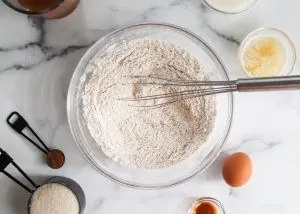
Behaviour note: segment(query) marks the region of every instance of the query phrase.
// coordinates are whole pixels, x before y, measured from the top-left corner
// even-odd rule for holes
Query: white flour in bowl
[[[137,40],[122,44],[103,57],[97,58],[90,64],[94,67],[90,78],[84,89],[84,93],[82,97],[83,103],[84,118],[91,135],[106,155],[123,165],[130,167],[150,169],[167,167],[175,164],[185,159],[198,149],[208,138],[213,129],[216,111],[215,96],[209,96],[183,100],[160,108],[144,110],[129,105],[136,104],[147,104],[145,103],[130,103],[118,100],[120,98],[138,96],[143,96],[173,92],[184,90],[192,88],[183,87],[133,84],[122,84],[133,82],[128,76],[149,75],[170,79],[191,80],[203,80],[207,78],[197,60],[184,50],[175,45],[156,40],[144,39],[146,40]],[[170,98],[159,102],[170,101]]]

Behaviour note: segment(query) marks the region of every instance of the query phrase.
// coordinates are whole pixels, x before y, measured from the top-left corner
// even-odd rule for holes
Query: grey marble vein
[[[36,63],[29,65],[15,64],[11,66],[0,70],[0,72],[2,72],[10,70],[29,70],[45,62],[48,62],[56,58],[58,58],[66,56],[69,54],[74,52],[77,51],[88,48],[89,47],[94,43],[94,41],[92,42],[87,44],[81,45],[72,45],[64,48],[58,51],[50,51],[51,49],[51,47],[44,46],[42,49],[47,49],[48,51],[47,56],[42,60],[37,63]]]
[[[17,50],[23,50],[33,46],[37,46],[41,48],[41,50],[44,50],[45,48],[44,40],[45,38],[45,33],[44,26],[45,20],[41,18],[33,17],[28,17],[28,21],[29,19],[31,23],[34,28],[37,29],[39,35],[37,41],[27,43],[23,45],[13,47],[9,48],[1,48],[0,46],[0,52],[7,52]]]
[[[253,153],[267,151],[276,147],[281,144],[281,141],[267,141],[260,139],[252,138],[254,139],[244,139],[241,143],[234,147],[223,151],[224,152],[228,154],[233,153],[231,152],[243,151],[246,146],[247,148],[248,153],[252,154]],[[251,146],[252,147],[247,147],[247,146]]]
[[[240,45],[240,41],[237,40],[239,39],[233,38],[235,37],[231,35],[227,35],[220,32],[215,29],[206,23],[206,27],[213,32],[218,36],[223,39],[227,41],[228,42],[233,43],[238,46]]]

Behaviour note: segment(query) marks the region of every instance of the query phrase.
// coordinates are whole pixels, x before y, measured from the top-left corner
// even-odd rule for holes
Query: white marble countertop
[[[300,33],[297,21],[300,19],[300,2],[295,0],[260,0],[250,11],[237,15],[226,15],[212,11],[202,5],[200,0],[154,0],[150,1],[130,0],[82,0],[77,10],[63,20],[45,21],[18,14],[0,3],[0,134],[1,138],[0,146],[12,155],[17,163],[38,182],[44,180],[53,175],[62,175],[72,178],[82,185],[86,193],[87,203],[85,214],[101,213],[105,214],[126,213],[163,213],[182,214],[187,212],[187,206],[193,199],[204,196],[215,197],[222,201],[229,214],[292,214],[300,212],[300,154],[300,92],[276,92],[249,94],[239,94],[235,96],[234,122],[226,145],[218,159],[203,173],[183,184],[172,188],[161,190],[140,190],[124,187],[110,181],[91,168],[78,151],[68,128],[66,110],[66,97],[69,80],[78,61],[90,45],[106,33],[121,26],[144,21],[163,21],[179,25],[187,28],[204,38],[216,51],[228,68],[231,78],[243,77],[236,55],[237,49],[242,38],[250,31],[261,26],[271,26],[281,29],[291,36],[298,51],[300,47]],[[43,164],[41,154],[31,145],[15,134],[5,123],[5,119],[12,110],[16,110],[23,114],[48,145],[52,145],[64,151],[68,159],[62,170],[51,170]],[[248,152],[253,160],[254,172],[252,179],[244,188],[232,189],[225,184],[220,174],[220,167],[224,156],[235,151]],[[7,214],[25,213],[28,194],[1,173],[0,204],[0,213]],[[299,60],[293,73],[299,73]]]

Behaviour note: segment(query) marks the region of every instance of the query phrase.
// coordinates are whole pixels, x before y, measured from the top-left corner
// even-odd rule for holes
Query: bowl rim
[[[207,0],[202,0],[202,1],[204,4],[205,5],[209,8],[220,13],[230,15],[238,14],[246,11],[251,9],[256,4],[258,0],[251,0],[253,1],[246,6],[246,7],[236,11],[229,11],[218,9],[210,4],[210,3],[207,2]]]
[[[72,107],[71,103],[74,98],[70,96],[73,89],[74,91],[77,86],[71,83],[76,82],[76,75],[80,66],[89,54],[91,54],[98,45],[98,44],[102,42],[113,35],[125,30],[132,28],[148,26],[155,26],[172,28],[174,30],[185,33],[185,34],[194,38],[195,39],[208,49],[213,56],[218,62],[222,69],[222,73],[227,80],[230,80],[229,75],[226,68],[224,64],[220,58],[212,48],[201,38],[192,32],[186,29],[179,26],[167,23],[159,22],[143,22],[123,27],[109,33],[105,35],[95,42],[86,52],[82,57],[78,63],[71,78],[68,91],[67,98],[67,109],[68,123],[74,140],[80,152],[85,158],[93,168],[94,168],[104,176],[110,180],[123,185],[129,187],[140,189],[160,189],[172,187],[181,184],[190,179],[199,173],[203,171],[217,158],[221,151],[225,143],[231,129],[233,117],[233,106],[234,100],[232,91],[228,93],[228,122],[225,129],[222,140],[221,138],[220,143],[209,152],[207,156],[211,158],[206,158],[203,162],[203,166],[197,168],[191,173],[186,176],[171,183],[163,184],[159,185],[155,184],[146,185],[140,184],[125,180],[114,175],[107,171],[102,168],[101,169],[95,166],[91,157],[87,153],[83,147],[79,142],[78,134],[73,130],[72,126],[74,118],[72,118],[71,111]]]

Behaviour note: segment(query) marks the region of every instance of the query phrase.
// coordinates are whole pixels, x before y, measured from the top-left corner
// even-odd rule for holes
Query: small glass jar
[[[288,35],[282,31],[274,28],[264,27],[255,30],[249,33],[243,40],[240,45],[238,52],[238,56],[241,66],[242,69],[248,77],[262,77],[262,76],[255,75],[246,70],[244,56],[246,51],[251,45],[251,44],[257,40],[265,38],[272,38],[279,42],[280,43],[283,49],[284,57],[284,64],[281,70],[276,76],[287,76],[291,74],[295,65],[297,56],[296,51],[296,49],[292,41]],[[272,76],[274,75],[269,75]]]
[[[208,203],[212,205],[210,206],[214,206],[215,210],[215,214],[225,214],[225,209],[221,202],[214,198],[206,197],[202,197],[204,198],[197,199],[192,205],[188,211],[188,214],[194,214],[196,213],[196,209],[203,203]]]
[[[44,184],[39,187],[36,191],[42,186],[48,184],[58,184],[62,185],[66,187],[73,192],[76,197],[78,201],[80,211],[79,209],[79,214],[83,213],[86,203],[85,195],[82,189],[78,183],[73,180],[69,178],[58,176],[54,176],[56,177],[53,177]],[[28,208],[27,206],[28,214],[30,214],[31,203],[32,197],[33,196],[35,192],[33,192],[28,202]]]
[[[2,0],[5,4],[14,10],[21,13],[29,15],[33,15],[42,17],[50,19],[57,19],[62,18],[70,14],[75,10],[79,3],[79,0],[39,0],[41,1],[33,0]],[[46,3],[40,3],[44,1]]]

